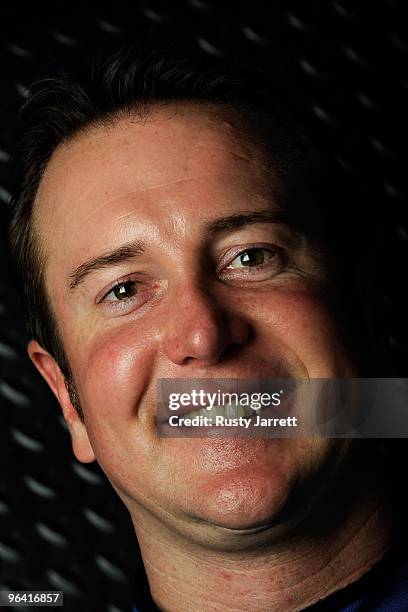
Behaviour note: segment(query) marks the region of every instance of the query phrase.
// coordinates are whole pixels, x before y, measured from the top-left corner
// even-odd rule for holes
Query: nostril
[[[185,365],[189,365],[192,364],[195,360],[195,358],[191,357],[186,357],[184,361]]]

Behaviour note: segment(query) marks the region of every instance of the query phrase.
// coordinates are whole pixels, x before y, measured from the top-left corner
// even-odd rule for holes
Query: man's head
[[[41,83],[25,110],[27,128],[21,187],[15,198],[10,240],[23,277],[30,335],[29,355],[58,398],[71,433],[75,456],[82,461],[97,460],[130,510],[137,526],[146,516],[201,541],[216,543],[225,536],[219,528],[244,529],[276,521],[296,489],[306,488],[335,457],[334,465],[348,448],[348,442],[323,440],[158,439],[155,424],[156,379],[161,378],[325,378],[353,376],[358,364],[334,301],[333,276],[336,267],[325,245],[318,190],[314,189],[316,162],[314,147],[278,104],[267,103],[252,87],[252,83],[211,71],[194,72],[187,64],[153,56],[139,63],[127,53],[104,65],[87,85],[64,78]]]

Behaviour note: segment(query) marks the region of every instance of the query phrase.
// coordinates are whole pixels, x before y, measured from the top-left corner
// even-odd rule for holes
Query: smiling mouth
[[[252,418],[259,414],[263,413],[266,407],[262,407],[259,409],[254,409],[249,406],[244,406],[231,403],[232,404],[220,405],[216,405],[209,409],[203,408],[189,412],[182,416],[186,418],[193,418],[199,416],[204,416],[209,418],[209,422],[215,422],[215,417],[220,416],[226,418],[236,418],[243,417]]]
[[[238,425],[251,428],[251,424],[260,425],[259,417],[278,417],[289,416],[295,407],[298,388],[298,379],[289,376],[285,378],[229,379],[191,379],[186,382],[177,380],[160,379],[158,389],[158,398],[156,414],[156,426],[173,429],[177,422],[171,418],[176,416],[181,419],[177,423],[178,431],[186,427],[194,430],[212,428],[221,424],[225,427]]]
[[[209,427],[217,423],[217,418],[230,419],[236,419],[243,418],[255,422],[258,417],[275,417],[284,416],[282,412],[285,411],[285,416],[289,415],[292,411],[296,394],[294,388],[287,390],[287,393],[281,396],[279,405],[271,404],[254,408],[234,402],[227,403],[223,405],[219,404],[212,407],[204,407],[188,411],[188,407],[183,407],[176,411],[171,411],[167,408],[163,407],[158,413],[156,422],[158,426],[168,424],[170,416],[175,415],[184,419],[201,419],[201,428]]]
[[[203,408],[187,412],[183,410],[172,412],[167,412],[156,419],[159,426],[168,423],[169,417],[173,415],[176,415],[185,419],[192,419],[198,417],[206,417],[206,422],[209,426],[216,423],[216,417],[222,417],[227,419],[243,417],[256,420],[255,419],[257,415],[261,415],[265,412],[268,413],[275,407],[267,406],[256,410],[248,406],[244,406],[233,403],[222,405],[216,405],[211,408]]]

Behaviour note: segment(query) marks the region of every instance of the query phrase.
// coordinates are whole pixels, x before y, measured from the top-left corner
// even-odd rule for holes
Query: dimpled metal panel
[[[407,299],[404,291],[408,246],[405,170],[402,163],[408,86],[406,25],[401,6],[394,0],[376,0],[367,4],[349,0],[221,2],[217,0],[154,0],[74,5],[63,1],[33,6],[18,1],[0,3],[1,98],[0,103],[0,213],[8,199],[11,187],[10,164],[16,130],[17,111],[26,96],[29,84],[42,75],[62,69],[72,70],[99,48],[115,49],[122,40],[137,40],[149,34],[152,40],[174,41],[195,53],[249,59],[290,84],[295,105],[322,142],[333,152],[351,186],[358,209],[349,223],[359,223],[358,232],[369,232],[368,242],[380,247],[375,259],[368,257],[360,270],[362,302],[368,327],[378,338],[392,375],[406,375],[407,339]],[[0,245],[0,588],[65,590],[65,611],[101,612],[129,610],[132,586],[137,589],[144,576],[129,517],[97,465],[82,465],[74,459],[60,409],[26,356],[21,310],[12,285],[4,245]],[[405,442],[387,444],[387,455],[397,466],[405,456]],[[397,482],[399,471],[393,470]]]

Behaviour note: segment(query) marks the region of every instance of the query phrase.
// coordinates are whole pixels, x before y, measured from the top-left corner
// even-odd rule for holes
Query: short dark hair
[[[256,130],[256,137],[265,143],[274,162],[274,171],[286,177],[295,170],[310,178],[319,171],[317,150],[306,132],[288,109],[290,102],[284,89],[276,84],[268,82],[266,76],[254,70],[197,57],[186,57],[168,49],[141,51],[133,47],[126,47],[109,57],[99,56],[85,73],[60,75],[43,79],[31,86],[29,96],[20,112],[20,136],[14,161],[16,187],[9,207],[9,246],[21,289],[27,332],[35,339],[55,358],[66,380],[69,390],[73,393],[72,375],[58,330],[58,326],[46,292],[44,278],[45,254],[33,228],[33,206],[42,176],[54,150],[62,143],[88,127],[111,122],[118,114],[148,113],[152,105],[189,102],[204,104],[208,103],[237,109],[245,124]],[[276,138],[277,129],[286,136],[275,151],[271,130]]]

